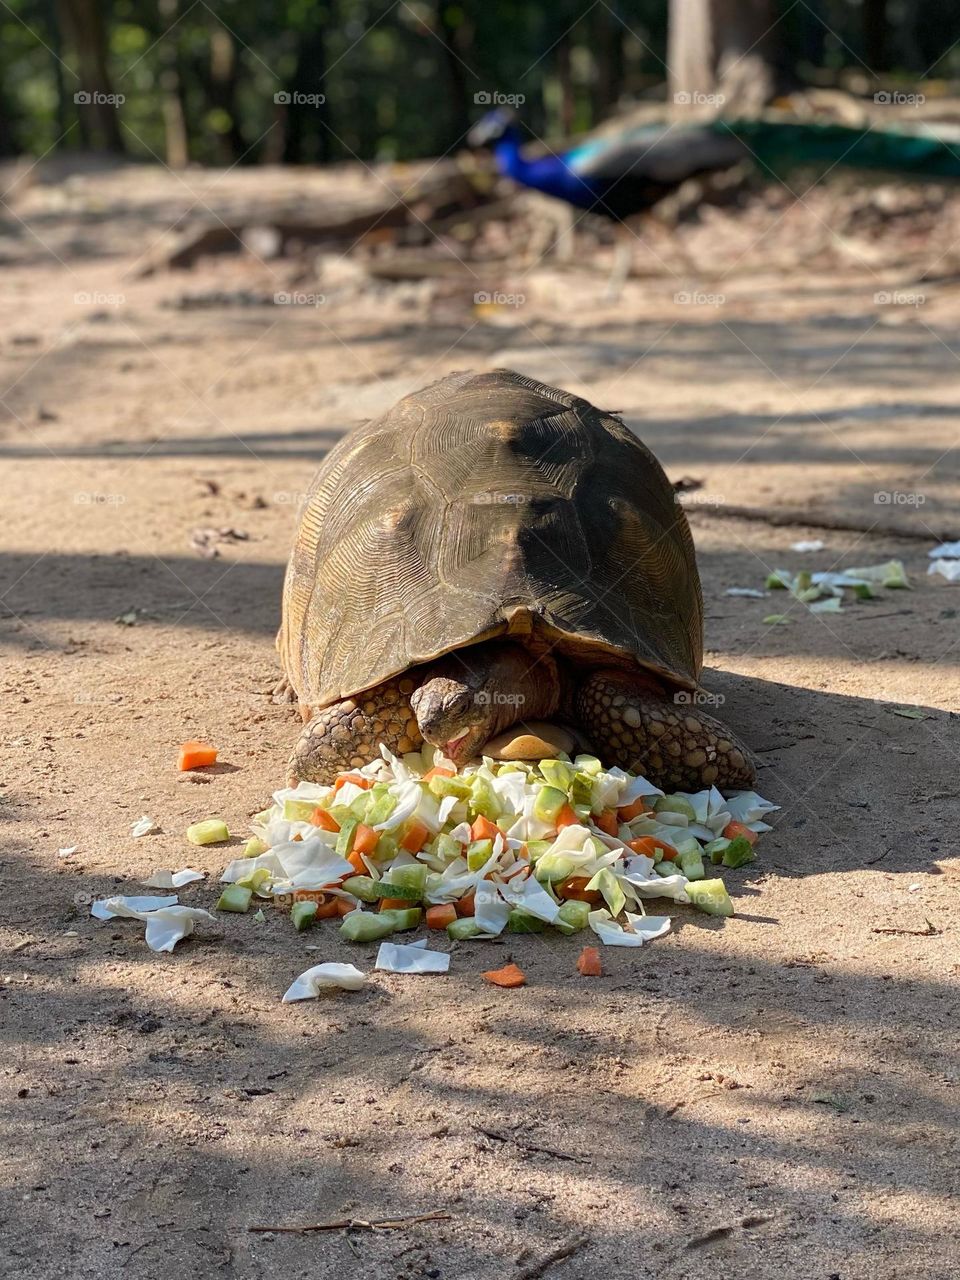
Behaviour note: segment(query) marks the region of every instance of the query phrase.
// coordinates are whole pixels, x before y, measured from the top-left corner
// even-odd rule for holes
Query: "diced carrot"
[[[418,853],[427,841],[430,835],[429,829],[417,819],[412,819],[408,826],[406,832],[399,842],[401,847],[411,853]]]
[[[334,895],[328,895],[324,901],[319,903],[316,918],[321,919],[333,918],[340,915],[339,905],[343,900]]]
[[[336,820],[322,807],[318,806],[310,816],[310,823],[320,828],[332,832],[339,832],[340,827]]]
[[[485,980],[499,987],[509,989],[521,987],[527,982],[525,976],[516,964],[510,963],[499,969],[485,972],[481,975]]]
[[[618,809],[618,816],[621,822],[627,823],[631,821],[635,818],[648,811],[648,806],[643,798],[639,797],[631,803]]]
[[[342,774],[335,780],[334,787],[335,793],[348,782],[352,783],[364,790],[371,788],[373,784],[371,780],[357,773]]]
[[[577,961],[578,972],[583,976],[597,977],[602,976],[602,964],[599,950],[593,946],[584,946]]]
[[[336,914],[341,917],[346,915],[356,909],[353,902],[346,898],[337,896],[333,899],[336,905]]]
[[[650,836],[644,836],[628,842],[628,847],[637,853],[653,858],[658,848],[662,851],[663,860],[671,861],[677,858],[677,850],[666,842],[656,837]]]
[[[347,857],[356,874],[365,876],[370,874],[368,866],[364,861],[360,851],[354,848]]]
[[[616,837],[619,833],[619,825],[616,811],[612,808],[593,816],[593,821],[596,826],[607,834]]]
[[[435,777],[454,777],[456,773],[455,769],[439,766],[435,766],[426,772],[422,777],[421,781],[427,782]]]
[[[179,747],[178,766],[179,771],[186,771],[212,765],[216,762],[218,753],[217,749],[202,741],[192,740],[184,743]]]
[[[379,833],[365,824],[361,823],[356,826],[352,843],[352,852],[371,854],[375,852],[379,839]]]
[[[410,901],[402,898],[381,898],[379,902],[379,909],[380,911],[397,909],[402,910],[409,908],[411,905]]]
[[[495,840],[497,836],[503,834],[502,829],[486,817],[478,814],[471,826],[471,836],[473,840],[479,840],[488,839]]]
[[[557,884],[555,888],[558,897],[565,899],[572,899],[594,904],[598,903],[601,899],[601,893],[597,890],[587,890],[586,886],[589,882],[589,877],[581,876],[571,876]]]
[[[733,819],[723,830],[722,835],[728,839],[732,840],[739,836],[743,836],[752,846],[758,841],[758,833],[754,832],[746,825]]]
[[[428,907],[425,914],[425,922],[428,929],[439,930],[446,929],[448,925],[457,919],[457,908],[452,902],[443,904],[438,904]]]
[[[569,804],[565,804],[559,813],[556,819],[555,825],[558,830],[570,825],[577,824],[581,821],[573,809]]]
[[[475,915],[475,890],[472,890],[457,901],[455,905],[458,915],[462,917],[471,917]]]

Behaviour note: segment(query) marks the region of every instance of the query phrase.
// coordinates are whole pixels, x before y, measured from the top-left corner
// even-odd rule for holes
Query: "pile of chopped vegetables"
[[[670,918],[646,914],[643,904],[647,898],[669,898],[717,916],[732,916],[734,907],[716,868],[738,868],[753,860],[757,835],[770,829],[763,817],[777,807],[751,791],[724,796],[715,788],[667,795],[648,781],[585,755],[531,763],[484,760],[459,772],[429,746],[400,759],[381,747],[382,758],[339,776],[332,786],[304,783],[276,792],[273,806],[253,818],[254,835],[242,856],[225,867],[219,910],[246,912],[256,897],[289,908],[295,927],[302,931],[322,919],[338,918],[340,935],[350,942],[370,942],[425,925],[458,941],[553,929],[566,935],[590,928],[605,945],[637,946],[668,931]]]

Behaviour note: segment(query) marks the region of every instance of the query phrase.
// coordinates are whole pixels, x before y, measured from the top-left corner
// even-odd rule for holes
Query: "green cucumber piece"
[[[428,781],[427,786],[432,795],[440,799],[450,796],[454,796],[461,800],[469,799],[472,794],[472,787],[470,781],[459,776],[451,777],[443,775],[436,775]]]
[[[471,817],[484,816],[493,821],[498,817],[501,811],[500,803],[489,781],[484,777],[478,774],[473,776],[471,780],[471,793],[468,803],[468,809]]]
[[[688,885],[686,891],[691,903],[700,910],[715,916],[728,917],[734,915],[734,907],[724,883],[720,878],[693,882]]]
[[[205,845],[224,842],[230,839],[230,834],[225,823],[219,819],[208,819],[193,824],[186,830],[186,838],[191,842],[197,845]]]
[[[318,806],[316,801],[297,800],[288,798],[283,802],[283,820],[290,821],[309,822],[312,815]]]
[[[252,836],[246,843],[242,857],[251,858],[260,856],[268,851],[268,847],[264,841],[258,836]]]
[[[750,842],[744,836],[739,835],[729,843],[722,855],[722,865],[731,868],[737,868],[755,860],[756,855]]]
[[[562,904],[558,917],[553,923],[553,927],[557,929],[564,934],[571,934],[586,928],[589,923],[589,915],[593,907],[589,903],[577,900],[569,899]]]
[[[603,768],[602,763],[599,758],[587,754],[577,755],[573,763],[576,769],[590,775],[595,776],[602,772]]]
[[[508,932],[519,933],[538,933],[543,931],[546,926],[544,921],[519,909],[515,908],[510,911],[506,927]]]
[[[688,880],[697,881],[706,878],[702,856],[699,847],[695,850],[685,850],[680,853],[678,860],[680,871]]]
[[[663,812],[677,813],[687,817],[689,821],[696,821],[696,812],[689,801],[679,795],[666,795],[656,799],[654,803],[654,811],[658,813]]]
[[[229,912],[244,913],[249,909],[252,896],[252,889],[236,884],[230,884],[224,888],[216,904],[216,909]]]
[[[367,793],[368,799],[366,810],[363,816],[363,821],[370,826],[376,826],[387,821],[396,808],[397,800],[385,787],[381,790],[379,786],[375,786],[371,791]]]
[[[343,917],[339,931],[340,935],[350,942],[371,942],[387,936],[394,931],[395,925],[391,912],[374,913],[357,910]]]
[[[654,864],[654,873],[665,877],[670,875],[677,874],[678,868],[675,860],[662,859]]]
[[[789,589],[790,581],[785,581],[783,577],[776,573],[772,573],[765,579],[765,589],[770,590]]]
[[[297,931],[302,932],[312,924],[316,918],[319,904],[315,901],[301,900],[293,903],[291,907],[291,918]]]
[[[447,927],[448,936],[455,941],[470,939],[479,935],[483,932],[472,917],[463,917],[451,922]]]
[[[351,815],[346,817],[342,823],[336,842],[336,851],[341,857],[346,858],[351,850],[354,836],[356,829],[359,824],[359,819]]]
[[[428,872],[428,868],[423,863],[416,863],[391,868],[383,882],[393,890],[399,886],[406,890],[414,891],[417,898],[421,898],[425,890]],[[390,893],[384,896],[408,897],[406,893]]]
[[[371,903],[378,901],[381,896],[377,889],[377,882],[372,877],[361,875],[356,875],[345,880],[342,885],[343,890],[364,902]]]
[[[592,806],[593,788],[593,778],[582,770],[575,773],[569,788],[570,792],[571,802],[575,808],[579,809],[585,807],[589,810]]]
[[[729,846],[731,842],[728,838],[722,837],[718,837],[704,846],[703,854],[710,857],[712,863],[716,864],[720,864],[725,851]]]
[[[575,873],[576,865],[573,859],[560,855],[551,859],[548,866],[537,865],[534,869],[535,878],[541,883],[555,884],[561,882]]]
[[[423,889],[393,881],[385,877],[378,881],[374,882],[377,899],[387,898],[398,899],[415,903],[421,901],[423,894]]]
[[[450,862],[462,855],[462,847],[459,841],[447,833],[442,832],[435,838],[433,853],[444,862]]]
[[[493,852],[493,839],[487,839],[471,841],[467,848],[466,859],[469,871],[479,871],[491,857]]]
[[[555,787],[548,785],[540,789],[535,799],[533,811],[536,818],[544,822],[554,824],[561,811],[568,802],[567,793]]]
[[[272,879],[272,872],[265,868],[258,868],[234,883],[249,889],[253,892],[257,892],[265,883]]]
[[[534,863],[552,847],[552,841],[546,840],[530,840],[526,842],[529,860]]]
[[[379,912],[380,916],[389,916],[394,920],[394,931],[406,931],[416,929],[420,923],[423,915],[421,907],[413,907],[402,909],[396,908]]]
[[[574,770],[565,762],[555,759],[545,759],[540,762],[539,768],[541,774],[549,785],[566,793],[569,788],[574,777]]]

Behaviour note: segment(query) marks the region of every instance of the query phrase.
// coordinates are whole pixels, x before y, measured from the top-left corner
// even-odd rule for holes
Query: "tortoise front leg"
[[[578,720],[602,761],[639,774],[666,790],[696,791],[713,784],[722,789],[750,788],[755,780],[755,770],[746,750],[722,723],[703,713],[689,693],[668,694],[651,679],[619,670],[596,670],[580,685],[575,701]]]
[[[288,785],[295,786],[299,780],[330,784],[339,772],[363,766],[379,756],[379,747],[382,742],[396,754],[419,750],[423,740],[408,700],[417,685],[413,678],[402,676],[386,682],[356,697],[332,704],[312,714],[301,703],[301,711],[307,721],[293,751],[288,767]]]

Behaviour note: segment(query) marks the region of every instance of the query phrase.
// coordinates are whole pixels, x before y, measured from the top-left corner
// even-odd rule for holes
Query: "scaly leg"
[[[381,742],[397,754],[419,750],[423,740],[408,701],[416,686],[415,680],[405,675],[386,682],[364,693],[323,708],[309,717],[296,744],[288,766],[288,785],[295,785],[300,780],[322,783],[331,783],[338,773],[350,768],[358,768],[378,757]]]
[[[582,684],[575,698],[578,721],[602,761],[642,775],[666,790],[696,791],[711,784],[728,789],[749,788],[755,780],[755,770],[746,750],[720,722],[702,712],[690,693],[671,694],[658,687],[654,681],[623,671],[610,669],[594,671]]]

